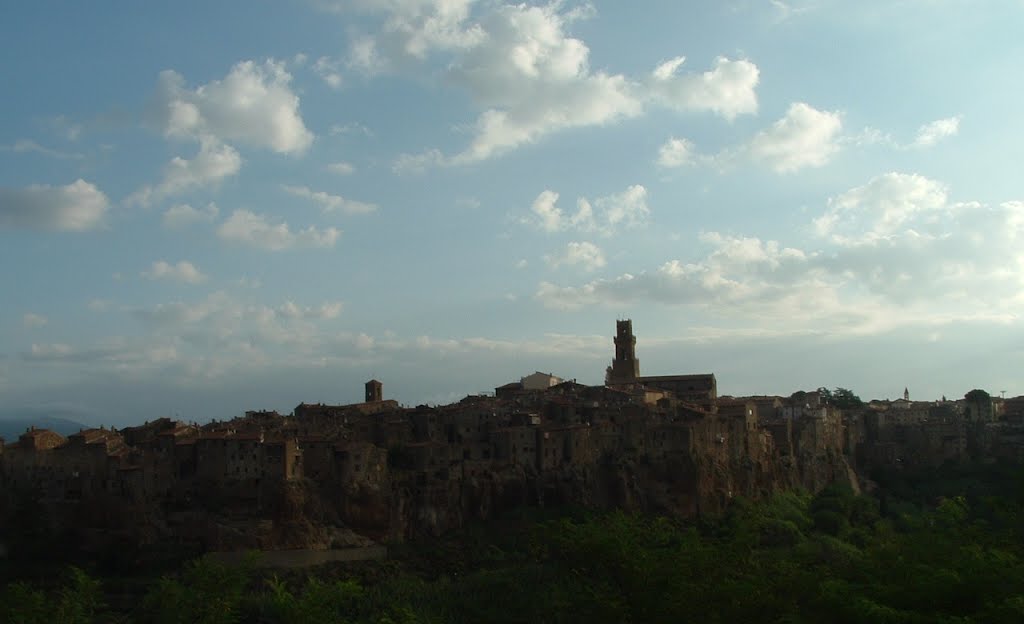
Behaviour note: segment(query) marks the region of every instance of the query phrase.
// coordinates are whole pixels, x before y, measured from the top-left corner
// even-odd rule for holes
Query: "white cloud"
[[[549,190],[542,191],[531,205],[531,210],[536,216],[536,224],[543,230],[547,232],[556,232],[563,229],[563,213],[556,205],[559,198],[559,193]]]
[[[801,6],[796,6],[796,3],[790,2],[784,2],[780,0],[770,0],[770,4],[775,8],[776,12],[775,22],[778,23],[784,22],[793,16],[808,12],[814,8],[813,4]]]
[[[180,229],[198,223],[206,222],[211,224],[219,215],[219,208],[213,203],[209,203],[205,208],[197,209],[187,204],[177,204],[172,206],[165,210],[162,216],[162,221],[163,227],[170,229]]]
[[[790,106],[785,116],[777,121],[769,128],[758,133],[751,141],[747,149],[754,160],[765,163],[779,173],[793,172],[803,168],[824,166],[839,148],[838,141],[842,125],[841,115],[837,112],[820,111],[802,102],[796,102]]]
[[[361,135],[367,137],[371,137],[375,134],[366,126],[359,123],[351,123],[347,124],[336,124],[331,126],[329,130],[329,136],[350,135]]]
[[[694,163],[693,143],[685,138],[679,139],[672,137],[664,144],[659,149],[657,161],[658,165],[665,168],[677,168]]]
[[[340,212],[351,215],[366,214],[377,210],[377,205],[348,199],[338,195],[332,195],[322,191],[314,191],[304,186],[297,186],[281,185],[284,191],[294,196],[308,199],[319,205],[326,212]]]
[[[42,327],[48,324],[48,320],[46,317],[33,313],[24,313],[22,321],[25,328],[35,328]]]
[[[196,284],[201,283],[207,279],[207,276],[191,263],[186,261],[180,261],[175,264],[171,264],[162,260],[154,262],[149,270],[141,273],[143,277],[153,280],[169,280],[192,284]]]
[[[339,175],[352,175],[355,171],[355,167],[350,163],[341,161],[343,162],[330,163],[325,168],[330,172]]]
[[[465,87],[482,111],[472,125],[473,138],[465,149],[450,156],[431,149],[419,154],[404,154],[395,164],[395,169],[414,170],[426,167],[474,163],[533,142],[559,130],[605,125],[641,115],[650,105],[665,106],[678,110],[711,112],[728,119],[757,110],[758,69],[751,61],[717,58],[711,70],[698,74],[678,74],[682,58],[662,63],[650,75],[634,78],[589,68],[589,48],[582,40],[567,35],[566,27],[592,12],[586,8],[565,10],[565,5],[557,2],[539,6],[504,4],[486,5],[477,21],[469,22],[468,2],[413,2],[419,16],[446,7],[447,29],[424,30],[424,22],[402,17],[408,6],[388,2],[375,5],[390,15],[382,31],[387,32],[392,19],[405,25],[399,31],[422,33],[420,51],[447,50],[454,55],[448,78]],[[379,39],[360,40],[360,56],[379,66],[382,52]],[[437,37],[438,32],[458,33],[450,37]],[[405,54],[409,58],[419,58],[423,54]]]
[[[400,174],[413,173],[422,173],[427,169],[432,167],[446,165],[450,162],[439,149],[431,149],[417,154],[400,154],[395,160],[392,166],[392,170],[396,173]]]
[[[373,37],[364,35],[354,38],[350,44],[347,66],[355,70],[370,75],[381,73],[390,68],[390,62],[379,52],[377,42]]]
[[[343,79],[340,73],[340,68],[341,62],[322,55],[317,59],[313,65],[314,70],[324,81],[330,88],[337,90],[342,86]]]
[[[556,256],[549,256],[545,259],[551,267],[569,266],[578,267],[589,272],[605,266],[606,262],[603,251],[597,246],[592,243],[584,241],[585,242],[570,242],[562,253]]]
[[[536,297],[549,307],[569,308],[598,303],[611,303],[644,300],[675,304],[689,304],[701,306],[763,304],[767,301],[783,299],[790,295],[794,275],[809,280],[804,267],[808,257],[800,250],[782,247],[776,242],[750,238],[740,238],[711,233],[702,236],[702,241],[712,246],[712,252],[700,261],[688,264],[677,260],[668,261],[652,273],[626,274],[610,279],[599,279],[579,287],[561,287],[545,282],[538,289]]]
[[[337,318],[341,313],[343,309],[343,302],[326,302],[318,306],[312,307],[304,307],[297,305],[291,301],[287,301],[277,310],[281,315],[287,318],[314,319],[319,319],[324,320]]]
[[[595,200],[598,215],[604,215],[604,229],[608,231],[614,230],[619,227],[633,227],[645,223],[649,213],[647,205],[647,191],[643,185],[632,185],[621,193],[599,198]]]
[[[136,203],[144,205],[191,190],[217,184],[226,178],[237,174],[241,170],[242,160],[239,154],[232,146],[221,143],[209,135],[201,139],[200,150],[194,159],[190,160],[179,157],[173,158],[164,169],[164,177],[161,183],[154,187],[147,186],[129,197],[129,203]]]
[[[268,250],[277,251],[298,247],[311,248],[333,247],[342,231],[332,227],[319,229],[312,226],[294,233],[286,222],[270,223],[265,216],[256,214],[246,210],[235,210],[229,218],[221,224],[217,232],[222,239]]]
[[[485,35],[477,25],[465,23],[469,17],[473,0],[356,0],[352,2],[320,3],[337,11],[353,10],[371,14],[384,14],[385,20],[379,32],[374,35],[362,35],[355,38],[351,45],[348,62],[349,66],[367,73],[376,73],[387,70],[407,59],[423,60],[433,50],[451,50],[469,47],[479,42]]]
[[[659,65],[652,73],[647,85],[652,98],[665,105],[683,111],[703,111],[712,112],[730,120],[741,114],[754,114],[758,108],[756,90],[759,80],[759,71],[756,65],[747,60],[732,60],[725,57],[716,58],[713,68],[703,73],[679,75],[678,70],[684,62],[684,57],[678,57]]]
[[[947,138],[954,136],[958,133],[961,116],[952,117],[936,120],[924,125],[919,128],[915,139],[910,147],[917,148],[925,148],[930,147]]]
[[[944,218],[943,212],[947,205],[947,189],[943,184],[916,174],[907,174],[892,172],[874,178],[865,185],[854,188],[830,200],[826,212],[813,220],[813,226],[818,236],[829,237],[832,241],[841,245],[851,245],[874,242],[904,231],[908,223],[924,215],[932,220]]]
[[[578,198],[576,212],[568,218],[557,205],[560,196],[557,192],[546,190],[539,194],[530,207],[533,217],[525,220],[546,232],[554,232],[572,230],[584,232],[598,232],[607,236],[616,233],[619,229],[638,226],[645,223],[649,214],[647,203],[647,190],[641,185],[632,185],[621,193],[600,197],[592,201],[585,198]]]
[[[78,160],[84,159],[84,155],[79,153],[66,152],[46,147],[30,139],[21,139],[9,146],[0,146],[0,150],[18,153],[25,153],[32,152],[58,159],[67,160],[65,159]]]
[[[0,188],[0,228],[26,228],[77,231],[92,229],[100,226],[109,207],[108,198],[94,185],[81,179],[65,186],[34,185],[24,188]]]
[[[284,64],[270,59],[261,64],[253,61],[239,62],[222,80],[215,80],[194,89],[187,88],[183,77],[170,69],[160,74],[154,106],[159,123],[167,136],[196,138],[214,136],[225,141],[234,141],[270,149],[282,153],[302,153],[312,144],[314,136],[305,126],[299,111],[299,98],[290,88],[291,77]]]
[[[71,346],[63,343],[45,344],[39,344],[33,343],[28,353],[23,354],[24,358],[31,361],[43,361],[67,358],[72,354],[73,350]]]
[[[278,367],[298,363],[305,366],[329,353],[336,345],[335,332],[326,330],[324,324],[339,317],[344,307],[341,301],[329,301],[314,305],[303,305],[290,300],[276,306],[240,299],[219,290],[198,301],[174,301],[132,310],[131,315],[143,324],[148,333],[145,341],[147,345],[160,344],[187,357],[188,367],[173,371],[183,377],[197,379],[227,374],[234,370],[266,366],[272,363]]]
[[[841,137],[841,142],[856,145],[854,146],[863,147],[877,145],[882,145],[892,147],[898,147],[897,143],[890,134],[873,127],[867,126],[859,132]]]
[[[566,16],[560,13],[557,6],[501,5],[486,15],[481,23],[486,35],[475,47],[460,56],[452,70],[453,78],[468,88],[478,104],[486,108],[475,123],[475,137],[469,147],[451,159],[454,164],[483,160],[503,151],[533,142],[554,131],[566,128],[606,124],[621,118],[639,115],[642,111],[642,103],[635,93],[633,85],[623,76],[591,71],[588,65],[589,50],[583,41],[567,36],[565,32]]]
[[[687,306],[723,324],[722,319],[746,320],[760,328],[813,330],[828,333],[876,333],[909,323],[943,324],[962,320],[1000,322],[1017,318],[1020,303],[1024,301],[1024,202],[1014,200],[990,207],[974,202],[951,202],[944,184],[915,174],[889,173],[836,196],[808,225],[819,234],[819,248],[799,249],[774,241],[710,232],[699,237],[707,251],[694,259],[671,259],[656,269],[567,286],[542,281],[535,296],[545,306],[557,308],[649,302]]]
[[[82,124],[73,121],[64,115],[58,115],[48,120],[47,124],[53,130],[69,141],[77,141],[81,136],[83,128]]]

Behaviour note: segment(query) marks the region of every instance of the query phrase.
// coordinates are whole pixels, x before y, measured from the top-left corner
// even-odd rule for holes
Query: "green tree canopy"
[[[965,398],[967,401],[974,402],[982,402],[986,401],[991,400],[990,394],[984,390],[980,389],[973,389],[965,394]]]
[[[824,401],[828,404],[834,405],[842,409],[854,408],[864,405],[864,403],[859,396],[849,389],[841,387],[836,387],[833,391],[821,386],[818,390]]]

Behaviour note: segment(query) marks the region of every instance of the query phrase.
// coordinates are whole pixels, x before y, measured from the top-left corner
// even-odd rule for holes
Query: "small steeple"
[[[903,395],[904,400],[909,401],[909,391],[907,387],[905,387]]]

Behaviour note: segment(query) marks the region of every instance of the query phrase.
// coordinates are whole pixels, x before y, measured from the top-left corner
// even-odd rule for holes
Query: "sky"
[[[230,418],[250,409],[292,410],[299,402],[351,403],[361,400],[365,380],[381,379],[385,396],[406,404],[447,403],[542,370],[587,384],[603,383],[617,318],[632,318],[642,375],[715,372],[720,395],[783,394],[825,386],[850,388],[863,398],[956,398],[973,388],[1019,396],[1024,333],[1019,311],[1024,300],[1024,36],[1024,4],[1018,0],[796,1],[769,0],[506,3],[495,0],[258,0],[158,3],[38,1],[4,6],[0,26],[0,413],[62,410],[91,425],[125,425],[168,415],[195,421]]]

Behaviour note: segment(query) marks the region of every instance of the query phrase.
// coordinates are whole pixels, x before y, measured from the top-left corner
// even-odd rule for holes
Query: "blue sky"
[[[385,395],[408,404],[451,401],[539,370],[598,384],[610,359],[615,318],[633,318],[643,374],[715,372],[721,394],[784,393],[826,385],[850,387],[865,398],[961,396],[975,386],[1020,395],[1024,242],[1024,114],[1024,4],[1018,1],[785,2],[779,1],[509,4],[483,0],[297,0],[293,2],[21,3],[5,8],[0,25],[2,103],[0,146],[0,411],[72,409],[90,424],[125,424],[168,414],[196,420],[230,417],[253,407],[289,410],[301,401],[353,402],[371,376],[383,380]]]

